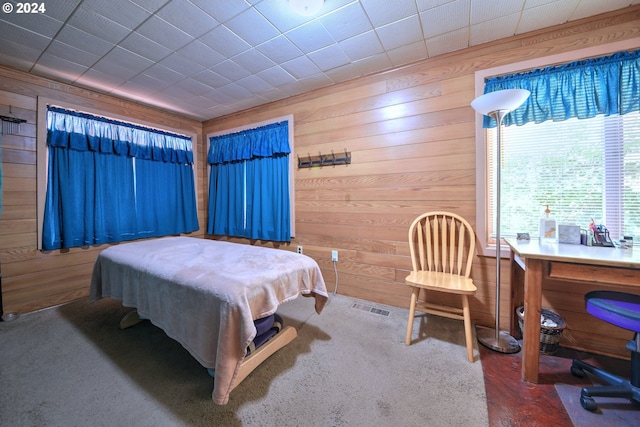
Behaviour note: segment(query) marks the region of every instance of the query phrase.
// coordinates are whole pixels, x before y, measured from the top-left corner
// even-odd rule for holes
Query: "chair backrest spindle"
[[[412,257],[412,266],[415,271],[434,271],[470,277],[472,259],[475,249],[475,235],[469,223],[463,218],[455,214],[437,211],[424,214],[415,219],[409,230],[409,240]]]

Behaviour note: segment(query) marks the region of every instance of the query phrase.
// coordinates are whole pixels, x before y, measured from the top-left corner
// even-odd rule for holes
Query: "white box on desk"
[[[580,244],[580,226],[569,224],[559,224],[558,229],[559,243],[572,244]]]

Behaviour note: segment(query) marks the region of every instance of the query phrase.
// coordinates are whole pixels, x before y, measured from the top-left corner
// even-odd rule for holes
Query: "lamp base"
[[[508,354],[520,352],[520,346],[516,339],[504,331],[500,331],[496,340],[496,330],[491,328],[481,327],[480,326],[476,328],[477,338],[481,344],[490,349],[498,352]]]

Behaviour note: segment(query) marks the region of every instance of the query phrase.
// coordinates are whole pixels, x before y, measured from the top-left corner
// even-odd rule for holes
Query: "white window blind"
[[[592,220],[607,227],[613,241],[624,235],[640,236],[640,114],[635,112],[623,115],[599,116],[588,119],[573,119],[557,122],[529,123],[522,126],[503,127],[501,158],[501,236],[514,238],[517,232],[528,232],[532,238],[537,238],[539,221],[547,204],[558,224],[573,224],[586,228]],[[495,199],[496,135],[497,129],[487,129],[488,146],[489,197],[488,204],[489,212],[487,225],[490,239],[495,241]]]

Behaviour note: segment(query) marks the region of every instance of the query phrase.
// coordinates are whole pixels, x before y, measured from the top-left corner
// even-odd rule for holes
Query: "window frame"
[[[239,132],[246,130],[257,128],[280,122],[287,121],[288,125],[288,134],[290,150],[289,157],[289,193],[290,215],[290,238],[295,238],[295,189],[294,185],[295,179],[295,168],[296,164],[293,153],[295,148],[294,133],[294,118],[293,114],[283,116],[277,117],[236,127],[208,133],[205,135],[206,153],[209,150],[210,138],[213,137]],[[207,183],[210,183],[211,166],[207,160]],[[211,194],[208,188],[207,197]]]
[[[47,145],[47,106],[51,105],[121,121],[173,133],[189,136],[192,141],[194,184],[194,188],[196,196],[196,211],[199,211],[198,190],[198,165],[197,161],[198,143],[197,134],[183,129],[176,129],[151,122],[120,115],[97,108],[54,99],[38,95],[37,100],[36,154],[37,172],[36,176],[37,218],[37,249],[42,251],[42,244],[43,226],[48,174],[48,156],[49,151]]]
[[[635,49],[640,45],[640,37],[621,41],[533,59],[479,70],[475,71],[475,97],[481,96],[484,92],[484,86],[485,78],[512,73],[525,72],[534,69],[558,64],[562,64],[592,57],[609,55],[619,51]],[[489,194],[488,157],[486,137],[487,133],[483,126],[483,115],[475,113],[476,165],[476,232],[479,242],[477,248],[479,255],[496,257],[496,243],[489,238],[489,211],[488,200]],[[509,248],[504,245],[500,245],[500,257],[509,258]]]

